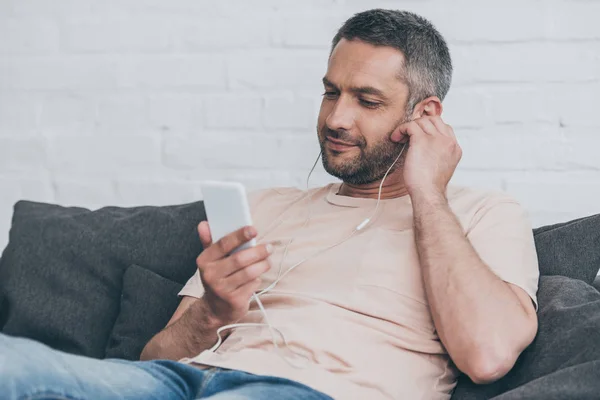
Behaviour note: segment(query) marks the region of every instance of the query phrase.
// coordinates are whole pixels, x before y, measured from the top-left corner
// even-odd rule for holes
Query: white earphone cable
[[[249,302],[255,300],[264,318],[265,323],[236,323],[223,326],[219,328],[216,332],[218,339],[214,346],[210,349],[205,351],[212,352],[216,351],[223,341],[221,333],[228,329],[235,329],[247,327],[262,327],[267,326],[271,334],[271,338],[274,346],[279,355],[289,364],[295,368],[304,368],[310,361],[306,356],[298,354],[290,348],[286,339],[282,332],[271,324],[260,297],[270,291],[289,273],[300,265],[309,260],[347,241],[359,231],[365,228],[374,218],[378,210],[381,199],[381,195],[383,184],[389,173],[393,167],[402,155],[407,144],[405,143],[397,157],[384,175],[379,186],[378,196],[376,205],[369,217],[364,220],[346,237],[342,240],[319,251],[293,265],[281,274],[284,259],[287,256],[288,248],[298,235],[289,240],[285,247],[284,252],[279,265],[278,277],[266,288],[254,293]],[[291,204],[293,205],[307,197],[309,198],[307,206],[308,210],[306,220],[300,229],[302,229],[309,223],[311,216],[311,202],[312,194],[309,189],[309,180],[322,153],[320,152],[307,177],[306,185],[307,187],[307,193],[296,200]],[[304,365],[296,364],[284,355],[280,353],[280,348],[277,342],[276,333],[278,334],[286,348],[292,353],[305,361]],[[194,359],[183,359],[180,361],[189,363],[194,361]],[[272,228],[268,232],[263,234],[263,238],[266,234],[276,228]],[[344,366],[343,370],[351,370]],[[291,205],[286,211],[292,208]],[[280,222],[276,227],[283,222]]]

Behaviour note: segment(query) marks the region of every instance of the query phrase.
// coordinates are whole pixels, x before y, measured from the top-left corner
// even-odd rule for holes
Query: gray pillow
[[[526,399],[590,399],[599,397],[600,389],[600,380],[597,379],[600,366],[600,294],[596,289],[581,281],[561,276],[541,276],[538,294],[539,306],[538,316],[539,326],[536,338],[530,346],[522,353],[514,367],[505,377],[491,384],[485,385],[475,385],[466,376],[462,375],[452,397],[455,400],[501,399],[505,400]]]
[[[138,360],[144,346],[152,337],[165,326],[175,311],[179,303],[178,292],[182,289],[183,285],[163,277],[149,270],[134,264],[128,267],[123,278],[123,287],[120,305],[120,311],[108,341],[105,358],[118,358],[132,360]]]
[[[26,201],[15,203],[8,245],[0,258],[0,296],[3,300],[6,320],[1,330],[6,334],[31,338],[63,351],[100,358],[104,358],[108,340],[120,310],[124,270],[132,264],[142,265],[149,270],[182,285],[196,270],[195,259],[202,250],[196,228],[199,221],[206,219],[202,202],[162,207],[138,207],[130,208],[108,207],[93,211],[83,208],[69,207]],[[152,312],[147,309],[140,308],[139,312]]]
[[[600,214],[557,224],[541,227],[534,230],[534,236],[540,268],[540,275],[559,275],[581,280],[592,285],[600,268]]]

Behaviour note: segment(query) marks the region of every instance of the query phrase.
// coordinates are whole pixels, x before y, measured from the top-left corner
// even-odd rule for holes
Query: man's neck
[[[355,185],[344,182],[339,189],[338,195],[361,198],[370,198],[377,199],[381,182],[380,180],[372,183],[361,185]],[[382,187],[381,195],[381,199],[391,199],[401,197],[408,195],[408,192],[404,184],[402,177],[397,177],[390,174],[386,179]]]

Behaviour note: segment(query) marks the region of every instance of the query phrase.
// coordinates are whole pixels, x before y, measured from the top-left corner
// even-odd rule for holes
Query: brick
[[[560,134],[558,126],[548,125],[535,125],[515,124],[513,125],[502,125],[466,132],[456,132],[459,143],[463,151],[463,156],[459,165],[466,170],[533,170],[537,169],[556,170],[563,170],[567,167],[564,162],[566,150],[564,137]]]
[[[160,141],[156,138],[144,136],[65,137],[61,136],[53,139],[49,144],[49,162],[53,170],[62,171],[80,171],[101,172],[103,176],[116,174],[123,170],[138,171],[146,171],[160,164]]]
[[[246,15],[240,14],[233,14],[226,17],[209,18],[211,17],[196,18],[173,22],[173,38],[176,48],[182,52],[200,52],[214,50],[242,49],[268,47],[270,43],[271,30],[268,18],[263,14]]]
[[[117,74],[116,63],[105,57],[41,57],[20,58],[16,59],[0,58],[0,89],[51,90],[66,90],[105,89],[115,87]]]
[[[12,208],[13,203],[19,200],[27,200],[49,202],[53,200],[53,193],[52,188],[47,178],[43,172],[37,173],[28,172],[16,173],[18,172],[11,173],[3,172],[0,176],[0,187],[2,187],[2,196],[0,200],[3,206],[8,206]]]
[[[546,37],[552,39],[558,40],[575,39],[600,39],[600,26],[598,23],[598,17],[600,14],[600,3],[592,1],[569,1],[552,3],[552,7],[548,7],[548,27]]]
[[[161,0],[105,0],[100,2],[93,2],[90,7],[94,14],[107,15],[139,15],[148,14],[166,17],[173,15],[193,15],[198,17],[217,16],[222,8],[221,2],[213,2],[190,0],[180,0],[168,2]]]
[[[142,88],[161,89],[166,88],[193,89],[226,88],[226,72],[223,58],[217,55],[166,55],[164,56],[133,56],[125,58],[120,61],[119,86],[123,88]]]
[[[7,137],[5,138],[0,138],[0,171],[30,171],[41,170],[46,167],[46,139],[39,137],[27,137],[23,138],[17,137]]]
[[[320,98],[317,96],[307,96],[286,94],[288,95],[271,95],[266,97],[265,106],[264,125],[268,128],[284,128],[307,129],[316,127],[320,104]]]
[[[561,124],[568,127],[591,127],[600,128],[600,120],[598,114],[598,94],[600,91],[600,83],[590,83],[571,85],[563,85],[555,89],[553,95],[549,97],[553,104]]]
[[[292,89],[299,89],[318,92],[322,89],[321,81],[326,71],[327,66],[328,52],[324,50],[275,50],[256,52],[242,52],[231,54],[227,60],[230,85],[235,89],[275,89],[281,90]]]
[[[165,139],[163,154],[164,165],[170,168],[183,169],[236,169],[249,170],[265,168],[273,168],[277,160],[280,144],[277,138],[270,135],[260,135],[237,131],[205,131],[199,139],[169,137]]]
[[[160,92],[158,93],[149,95],[147,101],[147,118],[153,130],[174,134],[179,134],[192,132],[200,128],[204,122],[203,114],[204,110],[202,95],[179,93],[168,93]]]
[[[458,87],[449,91],[443,102],[443,119],[455,129],[480,127],[484,125],[488,119],[488,111],[486,105],[487,99],[484,91],[478,88],[462,88]]]
[[[576,43],[543,42],[539,43],[483,44],[479,45],[458,45],[452,46],[452,54],[456,71],[460,71],[459,78],[455,83],[462,84],[480,82],[484,83],[513,82],[583,82],[597,80],[600,76],[600,59],[598,55],[600,44],[580,42]]]
[[[392,9],[401,9],[409,11],[416,12],[417,14],[425,16],[427,11],[432,8],[432,1],[414,0],[404,0],[400,7],[397,0],[371,0],[366,7],[364,0],[336,0],[342,8],[343,12],[347,14],[347,18],[351,17],[353,14],[364,11],[367,9],[375,8]],[[439,7],[439,3],[437,1],[435,5]]]
[[[511,193],[529,210],[533,213],[545,212],[560,213],[573,213],[580,216],[590,215],[600,212],[600,207],[597,200],[600,196],[600,185],[597,184],[600,179],[599,171],[585,171],[583,172],[565,172],[561,173],[551,172],[538,172],[526,174],[522,174],[517,177],[508,177],[507,182],[507,190]]]
[[[341,0],[305,0],[301,2],[294,0],[262,0],[258,6],[262,8],[265,11],[288,12],[295,13],[307,10],[331,10],[339,8],[338,4]],[[230,8],[234,5],[238,7],[242,6],[249,7],[256,9],[255,4],[250,5],[246,0],[226,0],[220,3],[225,7]]]
[[[544,37],[546,29],[546,12],[547,6],[541,2],[525,2],[517,0],[511,0],[500,2],[476,2],[468,0],[461,0],[450,2],[440,2],[434,7],[430,7],[424,12],[424,16],[430,19],[447,41],[454,42],[508,42],[538,40]]]
[[[77,53],[98,52],[102,53],[111,52],[133,52],[137,53],[154,52],[165,52],[171,49],[170,31],[166,18],[152,17],[123,17],[117,18],[79,17],[67,19],[62,28],[62,43],[67,52]]]
[[[55,191],[56,202],[62,205],[85,207],[93,210],[104,206],[113,205],[118,205],[115,201],[115,187],[114,182],[109,179],[103,178],[83,178],[60,177],[52,180],[52,184]]]
[[[237,128],[254,129],[260,126],[261,122],[262,101],[260,97],[253,95],[247,95],[233,94],[231,95],[223,95],[207,96],[205,103],[205,116],[206,126],[210,128]]]
[[[275,44],[287,47],[323,48],[330,49],[331,42],[337,31],[348,17],[337,12],[324,14],[311,12],[302,14],[297,13],[274,20],[274,28],[273,39]]]
[[[204,139],[190,138],[171,136],[166,137],[162,146],[161,158],[163,166],[166,168],[178,170],[201,170],[205,169],[204,158],[208,151],[209,147],[207,135],[202,131],[201,133]]]
[[[59,135],[87,135],[91,134],[94,126],[96,115],[96,106],[93,99],[89,94],[66,92],[52,93],[42,96],[40,110],[39,129],[41,133],[48,136]]]
[[[19,16],[45,16],[49,15],[58,16],[68,14],[78,14],[91,12],[92,8],[91,6],[92,2],[88,0],[55,0],[51,2],[48,2],[44,0],[13,0],[8,2],[12,14]]]
[[[113,135],[120,134],[134,135],[143,134],[148,134],[150,129],[150,125],[147,119],[146,104],[145,97],[141,94],[124,94],[120,93],[114,95],[102,97],[97,100],[97,114],[95,127],[94,131],[103,134]]]
[[[281,143],[281,147],[277,155],[277,166],[284,169],[305,171],[307,176],[320,151],[320,147],[318,143],[316,128],[311,131],[306,131],[301,133],[287,134],[280,132],[277,134]],[[321,166],[321,160],[317,163]]]
[[[39,101],[35,95],[19,93],[0,92],[0,136],[19,136],[30,135],[35,132],[39,116]]]
[[[310,177],[309,188],[321,187],[333,182],[340,182],[340,180],[328,174],[324,169],[320,160],[315,169]],[[294,171],[292,177],[292,182],[284,186],[289,186],[291,185],[299,188],[302,190],[306,190],[306,182],[309,171],[310,173],[310,168],[305,171]]]
[[[115,181],[115,196],[119,203],[125,206],[153,205],[159,206],[192,202],[199,200],[196,194],[195,185],[190,182],[176,181],[164,181],[141,179],[119,179]]]
[[[203,180],[219,180],[236,181],[242,183],[248,192],[265,188],[289,186],[292,179],[291,174],[287,171],[278,171],[270,169],[258,169],[250,171],[246,170],[216,169],[212,169],[204,172],[200,175],[200,182]],[[201,189],[199,193],[201,199],[202,197]]]
[[[57,53],[59,49],[59,31],[56,23],[52,20],[44,18],[0,18],[0,54],[48,54]]]
[[[557,107],[556,100],[556,90],[550,86],[534,85],[536,86],[513,85],[503,85],[501,86],[493,86],[485,88],[489,101],[491,120],[496,123],[521,123],[544,122],[558,124],[560,108]]]
[[[599,129],[575,127],[561,129],[561,133],[564,135],[567,142],[565,149],[564,162],[570,170],[600,170],[600,159],[598,151],[600,147],[600,140]]]

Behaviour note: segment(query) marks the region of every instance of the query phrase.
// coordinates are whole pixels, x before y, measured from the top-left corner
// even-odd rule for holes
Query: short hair
[[[377,9],[372,9],[356,14],[346,21],[332,40],[331,53],[342,38],[349,40],[357,39],[376,46],[388,46],[398,49],[403,53],[405,61],[400,77],[406,82],[409,89],[409,96],[406,111],[411,113],[417,103],[430,96],[436,96],[442,101],[450,88],[452,73],[452,64],[449,50],[443,37],[429,21],[422,17],[408,11]]]

